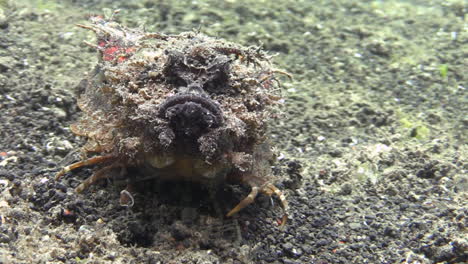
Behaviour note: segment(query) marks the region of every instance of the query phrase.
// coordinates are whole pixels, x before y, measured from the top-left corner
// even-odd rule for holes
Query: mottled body
[[[273,156],[267,141],[267,121],[275,117],[275,106],[280,98],[274,75],[280,72],[273,69],[265,53],[255,48],[241,46],[195,32],[182,33],[178,35],[167,35],[126,28],[113,21],[107,21],[99,17],[94,17],[90,26],[80,26],[94,31],[97,36],[97,45],[90,44],[99,51],[99,63],[89,77],[81,83],[82,93],[77,103],[84,113],[80,121],[70,127],[75,134],[88,138],[83,150],[89,159],[66,167],[57,175],[57,179],[66,172],[82,166],[97,164],[102,167],[79,186],[76,191],[82,191],[99,179],[105,178],[109,169],[117,167],[138,167],[143,172],[162,179],[194,181],[203,183],[218,182],[230,182],[252,186],[252,193],[227,215],[232,215],[253,201],[259,191],[269,195],[276,194],[281,199],[285,212],[283,223],[286,219],[286,200],[280,191],[273,185],[275,179],[271,171]],[[123,199],[131,193],[125,190]]]

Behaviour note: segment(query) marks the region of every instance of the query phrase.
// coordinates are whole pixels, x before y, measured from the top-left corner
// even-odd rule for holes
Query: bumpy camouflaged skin
[[[255,48],[241,46],[195,32],[182,33],[178,35],[167,35],[156,33],[147,33],[134,29],[128,29],[114,22],[95,18],[92,26],[86,27],[96,32],[100,61],[88,78],[81,83],[85,90],[77,102],[84,113],[80,121],[72,126],[72,132],[89,138],[83,149],[87,154],[112,155],[124,166],[138,166],[169,170],[173,167],[184,167],[184,161],[189,160],[192,167],[200,167],[199,171],[188,177],[198,177],[203,174],[215,174],[221,171],[228,171],[226,177],[235,182],[244,182],[259,186],[264,183],[273,181],[270,171],[272,156],[266,141],[266,122],[274,117],[274,109],[279,99],[277,83],[274,78],[274,71],[265,53]],[[186,174],[182,168],[172,174]]]

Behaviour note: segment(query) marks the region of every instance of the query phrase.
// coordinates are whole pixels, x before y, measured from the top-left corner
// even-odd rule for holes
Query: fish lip
[[[170,136],[180,144],[185,145],[197,145],[201,142],[198,142],[201,137],[218,129],[224,125],[223,113],[217,102],[206,96],[190,93],[179,93],[166,99],[160,106],[157,113],[158,117],[166,122],[166,129],[171,132],[172,136]]]
[[[214,125],[209,128],[213,128],[222,126],[224,122],[223,114],[221,109],[217,103],[209,98],[195,94],[189,93],[185,93],[181,94],[178,94],[171,96],[164,101],[160,106],[158,110],[158,117],[164,119],[168,119],[167,110],[177,105],[181,105],[193,103],[198,105],[207,110],[212,114],[215,119]]]

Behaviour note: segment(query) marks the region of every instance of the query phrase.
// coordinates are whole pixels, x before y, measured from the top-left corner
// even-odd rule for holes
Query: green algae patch
[[[427,124],[421,120],[417,120],[414,118],[401,112],[397,114],[400,115],[399,122],[401,127],[408,132],[409,130],[409,136],[415,138],[419,140],[425,140],[429,138],[430,137],[431,131]]]
[[[447,64],[443,64],[439,66],[439,70],[440,76],[444,79],[446,79],[448,74],[448,68],[449,68]]]

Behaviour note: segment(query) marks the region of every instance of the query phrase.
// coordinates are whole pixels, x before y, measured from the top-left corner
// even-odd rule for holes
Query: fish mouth
[[[184,94],[177,94],[166,99],[159,108],[158,113],[159,117],[167,121],[169,126],[176,136],[189,137],[187,138],[195,139],[208,132],[223,125],[224,120],[222,112],[217,103],[206,97],[189,93]]]

